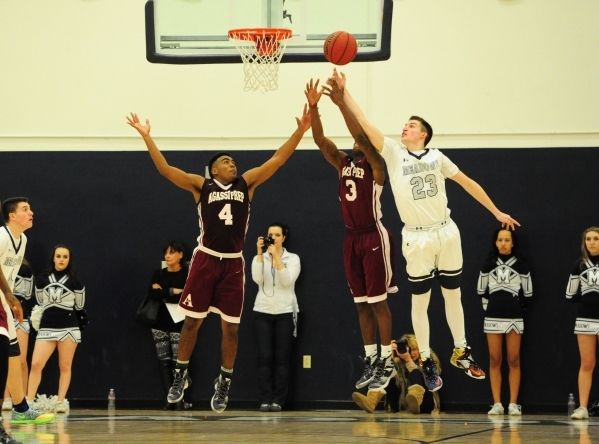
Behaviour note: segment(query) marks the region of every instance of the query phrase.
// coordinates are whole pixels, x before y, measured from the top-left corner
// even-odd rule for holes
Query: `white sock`
[[[377,344],[372,344],[370,345],[366,345],[364,346],[365,352],[366,357],[370,357],[378,355],[377,354]]]
[[[453,337],[454,343],[454,347],[459,348],[463,348],[467,346],[465,334],[465,329],[463,308],[461,302],[461,292],[459,288],[455,289],[448,289],[441,287],[442,292],[445,302],[445,308],[447,321]]]
[[[420,352],[422,358],[430,358],[430,344],[429,346],[430,331],[428,315],[428,307],[430,300],[431,292],[430,290],[426,293],[416,295],[412,294],[412,307],[411,314],[414,331],[418,344]]]
[[[381,346],[381,359],[385,359],[391,356],[392,348],[391,350],[391,345],[386,345],[388,346],[382,345]]]

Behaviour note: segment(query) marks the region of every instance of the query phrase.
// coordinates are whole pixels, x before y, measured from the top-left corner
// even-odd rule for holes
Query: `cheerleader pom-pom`
[[[33,407],[37,410],[47,413],[54,412],[57,400],[57,395],[47,396],[44,394],[40,395],[38,394],[35,400]]]
[[[32,310],[30,318],[31,324],[33,328],[37,331],[39,331],[41,320],[43,313],[43,309],[40,305],[35,305]]]

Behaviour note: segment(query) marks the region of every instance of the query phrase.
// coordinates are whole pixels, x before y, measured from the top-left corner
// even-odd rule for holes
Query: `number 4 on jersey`
[[[231,212],[231,204],[229,203],[223,206],[223,208],[218,215],[220,219],[225,221],[225,225],[233,225],[233,216]]]

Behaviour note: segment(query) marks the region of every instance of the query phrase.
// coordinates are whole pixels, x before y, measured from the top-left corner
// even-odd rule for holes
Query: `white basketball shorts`
[[[406,269],[410,280],[420,280],[434,277],[435,270],[442,274],[452,275],[461,271],[463,263],[460,234],[457,225],[449,218],[447,221],[428,227],[411,227],[405,226],[402,230],[402,251],[407,263]]]

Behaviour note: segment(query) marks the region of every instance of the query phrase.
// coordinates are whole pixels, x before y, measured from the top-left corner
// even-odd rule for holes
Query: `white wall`
[[[281,65],[278,91],[265,94],[243,92],[243,76],[241,64],[177,66],[149,64],[145,59],[144,0],[0,0],[0,150],[126,150],[145,149],[136,132],[125,124],[125,115],[131,110],[152,121],[152,133],[162,149],[275,149],[295,128],[294,116],[300,115],[304,101],[303,88],[309,77],[327,78],[333,66],[326,63]],[[508,147],[599,146],[599,0],[394,0],[392,58],[385,62],[350,64],[342,69],[348,76],[348,88],[374,124],[391,137],[397,136],[409,114],[419,114],[431,122],[435,130],[434,147]],[[326,133],[340,143],[349,143],[342,118],[326,97],[320,109]],[[314,149],[311,137],[304,138],[301,148]]]

